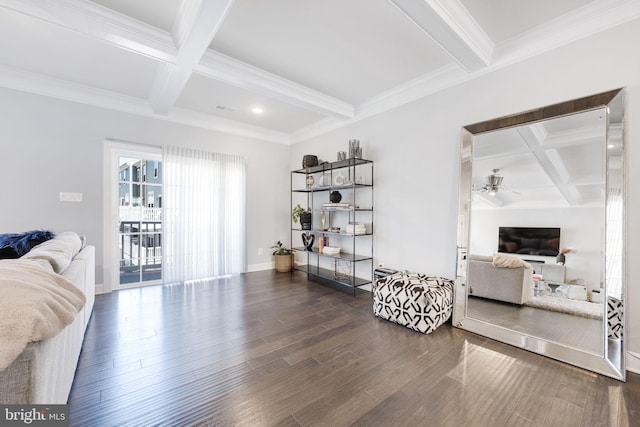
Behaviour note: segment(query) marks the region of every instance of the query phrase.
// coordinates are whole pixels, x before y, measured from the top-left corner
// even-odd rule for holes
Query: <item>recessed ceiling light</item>
[[[254,107],[252,107],[251,111],[255,114],[262,114],[264,112],[263,108],[256,106]]]

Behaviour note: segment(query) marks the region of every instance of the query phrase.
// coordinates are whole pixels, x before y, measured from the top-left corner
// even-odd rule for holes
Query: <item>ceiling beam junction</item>
[[[494,48],[494,44],[488,36],[459,0],[388,0],[395,6],[417,26],[442,48],[463,68],[469,72],[477,71],[490,65]]]
[[[211,43],[232,5],[234,0],[215,1],[197,0],[185,0],[177,15],[172,32],[178,46],[178,53],[175,64],[164,63],[160,64],[150,93],[149,100],[156,114],[166,115],[174,105],[191,76],[193,69],[200,61]]]
[[[529,126],[520,127],[516,130],[530,149],[534,157],[570,206],[579,204],[581,198],[575,186],[568,183],[568,174],[563,166],[563,162],[558,158],[552,159],[542,146],[546,133],[540,124],[534,124]]]

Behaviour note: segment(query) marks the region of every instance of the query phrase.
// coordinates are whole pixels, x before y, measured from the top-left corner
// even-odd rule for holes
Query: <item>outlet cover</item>
[[[82,202],[83,198],[83,194],[81,193],[64,192],[60,192],[59,195],[59,200],[62,202]]]

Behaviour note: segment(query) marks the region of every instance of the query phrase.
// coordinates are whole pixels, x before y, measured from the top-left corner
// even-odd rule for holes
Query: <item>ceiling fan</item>
[[[474,186],[473,191],[476,192],[485,192],[491,195],[495,195],[498,191],[501,185],[504,178],[501,174],[498,173],[500,169],[493,169],[491,174],[486,177],[486,183],[481,186]]]

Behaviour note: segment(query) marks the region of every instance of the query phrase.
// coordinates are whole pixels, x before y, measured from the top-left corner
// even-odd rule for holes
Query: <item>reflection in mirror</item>
[[[623,230],[624,220],[622,159],[623,92],[617,90],[463,128],[456,302],[454,325],[614,377],[624,380],[623,349]]]

